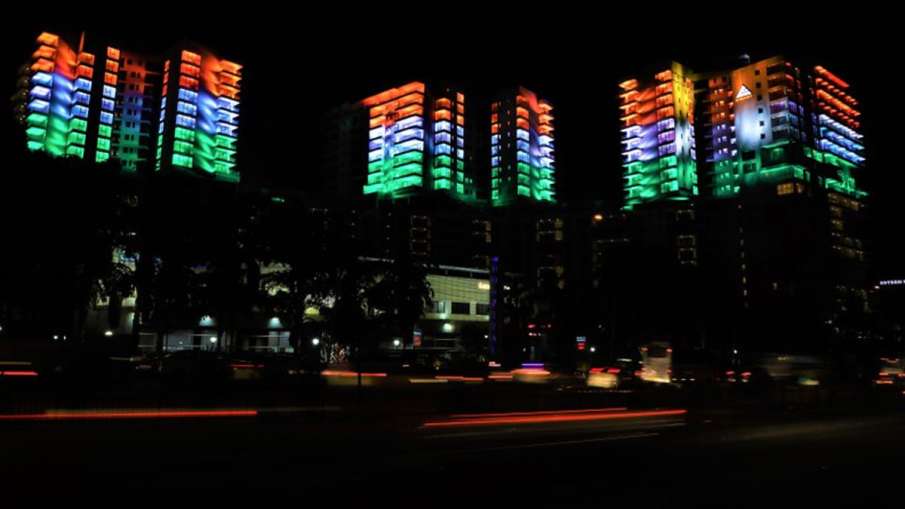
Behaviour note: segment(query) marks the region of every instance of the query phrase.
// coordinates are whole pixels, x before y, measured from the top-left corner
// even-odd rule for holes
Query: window
[[[762,85],[761,82],[756,82],[755,84],[756,88],[760,89]]]
[[[763,113],[763,108],[758,108],[758,113],[761,114]]]
[[[760,71],[759,69],[755,69],[755,75],[760,75]]]
[[[452,302],[452,314],[459,314],[466,315],[470,314],[470,304],[466,302],[465,303],[461,302]]]
[[[476,303],[476,315],[489,316],[490,312],[490,308],[489,304],[483,303]]]
[[[764,97],[760,94],[758,94],[757,97],[757,101],[761,101],[763,98]]]
[[[432,312],[435,313],[442,314],[447,313],[447,301],[433,301],[432,306]]]

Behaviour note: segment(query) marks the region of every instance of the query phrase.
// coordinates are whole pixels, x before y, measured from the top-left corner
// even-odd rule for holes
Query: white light
[[[454,331],[454,327],[452,323],[448,322],[447,322],[443,324],[442,328],[443,332],[448,333],[450,333]]]
[[[110,337],[114,334],[112,330],[106,330],[104,334],[106,337]]]
[[[312,339],[311,342],[313,346],[318,346],[320,342],[319,338],[316,337]]]
[[[396,347],[398,347],[400,345],[401,341],[398,339],[394,339],[393,341],[393,345]]]
[[[490,284],[487,282],[481,281],[479,282],[478,283],[478,289],[481,290],[490,290]]]
[[[734,355],[738,355],[738,351],[737,349],[733,349],[733,353]]]
[[[210,343],[215,344],[213,343],[217,343],[218,339],[216,336],[210,336],[209,339]]]
[[[57,335],[53,335],[53,339],[56,340],[60,339],[59,338],[59,336]]]
[[[596,352],[596,347],[592,346],[590,348],[590,352],[592,353]]]

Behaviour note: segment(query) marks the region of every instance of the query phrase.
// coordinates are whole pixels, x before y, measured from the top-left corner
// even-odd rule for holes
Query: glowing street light
[[[311,342],[313,346],[318,346],[320,342],[319,338],[316,337],[312,339]]]

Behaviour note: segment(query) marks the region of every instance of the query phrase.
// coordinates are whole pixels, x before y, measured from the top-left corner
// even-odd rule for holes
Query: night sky
[[[868,165],[860,179],[868,191],[875,267],[878,277],[905,277],[901,237],[903,214],[899,194],[905,179],[896,151],[900,150],[902,103],[896,90],[901,84],[900,28],[893,25],[897,15],[878,13],[870,17],[840,10],[816,18],[773,2],[759,17],[750,12],[734,12],[721,1],[718,15],[677,18],[672,13],[680,4],[661,11],[653,4],[633,8],[635,13],[576,12],[569,15],[528,10],[524,3],[516,11],[462,12],[452,8],[429,13],[412,6],[424,14],[411,18],[405,4],[374,8],[372,13],[350,3],[334,12],[313,12],[301,23],[298,13],[268,7],[262,1],[260,8],[217,19],[179,8],[180,19],[165,19],[163,15],[143,13],[123,27],[109,23],[115,16],[96,17],[85,10],[67,18],[37,22],[35,17],[4,20],[0,90],[5,103],[14,92],[16,69],[33,49],[34,36],[44,30],[60,33],[87,31],[88,40],[110,41],[122,48],[156,53],[181,40],[193,40],[245,65],[239,154],[241,169],[284,183],[303,183],[316,172],[319,152],[317,133],[319,119],[328,108],[413,80],[441,80],[463,87],[469,100],[485,98],[504,86],[523,85],[554,103],[560,196],[569,201],[598,200],[618,205],[621,194],[621,168],[616,84],[649,64],[675,59],[698,71],[734,64],[741,53],[748,53],[754,61],[779,53],[820,63],[853,85],[852,94],[860,99]],[[2,123],[4,132],[14,128],[7,113]],[[480,112],[471,108],[469,123]],[[3,151],[15,150],[4,140]],[[236,28],[224,31],[224,22]]]

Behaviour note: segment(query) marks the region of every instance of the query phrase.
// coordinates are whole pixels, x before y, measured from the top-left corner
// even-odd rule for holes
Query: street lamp
[[[318,346],[320,342],[319,338],[316,337],[312,339],[311,342],[313,346]]]
[[[108,337],[112,337],[114,334],[112,330],[107,330],[104,332],[104,336]]]
[[[400,346],[401,342],[399,339],[394,339],[393,342],[393,346],[397,348]]]
[[[590,348],[590,352],[593,353],[597,352],[596,351],[596,347],[595,346],[591,346]]]
[[[210,343],[213,344],[217,343],[218,339],[216,336],[210,336],[209,339]]]

